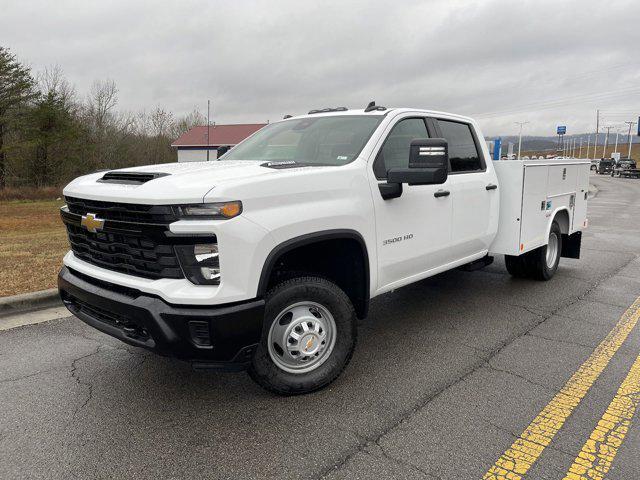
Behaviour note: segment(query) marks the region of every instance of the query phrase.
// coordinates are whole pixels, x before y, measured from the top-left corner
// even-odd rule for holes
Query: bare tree
[[[201,113],[195,108],[193,111],[178,119],[174,124],[174,128],[171,134],[172,137],[177,138],[183,133],[189,130],[195,126],[199,126],[206,125],[207,120],[206,116]]]
[[[87,110],[91,120],[92,120],[97,132],[102,132],[112,118],[112,110],[116,107],[118,90],[114,81],[110,79],[96,81],[92,84],[87,101]]]
[[[76,101],[76,94],[75,89],[64,76],[63,72],[59,65],[52,65],[54,66],[47,67],[37,75],[38,86],[43,95],[52,95],[61,101],[66,105],[75,105]]]

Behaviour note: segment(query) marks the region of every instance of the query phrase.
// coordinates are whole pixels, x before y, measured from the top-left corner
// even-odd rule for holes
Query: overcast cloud
[[[517,133],[516,121],[528,120],[527,134],[553,135],[557,124],[568,124],[570,134],[594,130],[596,107],[604,110],[604,123],[619,125],[640,115],[640,1],[409,1],[175,1],[171,2],[113,1],[55,1],[2,0],[0,11],[0,45],[6,46],[37,71],[57,63],[80,94],[86,93],[94,79],[112,78],[119,88],[119,110],[148,110],[160,105],[178,115],[197,108],[206,114],[206,99],[212,99],[217,123],[274,121],[286,114],[303,113],[312,108],[342,105],[359,109],[372,99],[386,106],[413,106],[478,116],[486,135]]]

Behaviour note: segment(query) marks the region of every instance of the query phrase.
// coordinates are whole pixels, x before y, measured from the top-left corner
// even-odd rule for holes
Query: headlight
[[[174,207],[178,215],[182,217],[189,217],[205,219],[228,219],[236,217],[242,213],[242,202],[238,201],[232,201],[230,202],[225,202],[209,203],[186,205],[182,205]]]
[[[216,285],[220,284],[221,275],[217,243],[209,243],[205,244],[183,245],[174,246],[183,270],[186,276],[192,283],[200,285],[204,284],[209,285]]]

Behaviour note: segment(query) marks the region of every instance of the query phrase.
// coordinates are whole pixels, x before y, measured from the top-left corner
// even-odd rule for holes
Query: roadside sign
[[[557,133],[558,135],[562,135],[566,134],[566,131],[567,127],[565,126],[557,126]]]
[[[497,138],[494,140],[493,147],[493,155],[492,159],[495,160],[500,160],[501,158],[501,146],[502,142],[501,138]]]

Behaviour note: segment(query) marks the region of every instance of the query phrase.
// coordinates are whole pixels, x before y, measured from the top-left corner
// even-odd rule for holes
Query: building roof
[[[210,137],[207,142],[207,126],[196,126],[184,133],[176,140],[171,144],[173,147],[218,146],[226,145],[231,146],[235,145],[266,125],[267,124],[234,124],[230,125],[212,125],[209,127]]]

